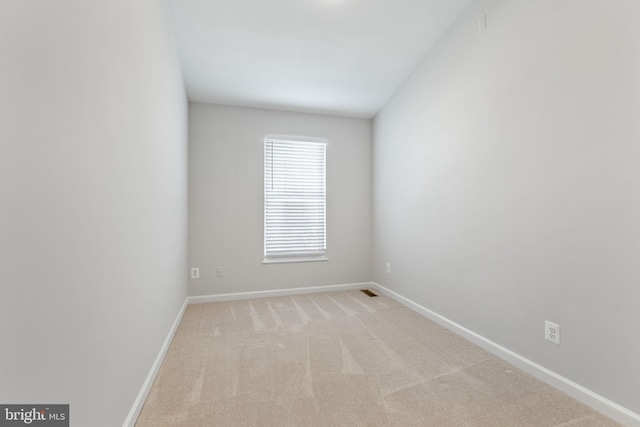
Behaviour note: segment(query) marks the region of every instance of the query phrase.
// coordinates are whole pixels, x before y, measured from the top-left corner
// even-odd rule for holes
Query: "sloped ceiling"
[[[464,9],[472,0],[169,0],[170,9],[188,96],[192,101],[371,118],[377,113]]]

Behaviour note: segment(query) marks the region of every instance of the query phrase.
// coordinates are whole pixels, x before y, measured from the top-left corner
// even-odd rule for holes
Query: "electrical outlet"
[[[199,268],[195,267],[193,268],[191,268],[191,279],[199,279],[200,275],[199,270]]]
[[[391,273],[391,265],[390,263],[386,263],[386,273],[389,274]]]
[[[216,270],[216,277],[224,277],[223,267],[217,267]]]
[[[549,321],[545,321],[545,339],[555,344],[560,345],[560,326],[557,324]]]

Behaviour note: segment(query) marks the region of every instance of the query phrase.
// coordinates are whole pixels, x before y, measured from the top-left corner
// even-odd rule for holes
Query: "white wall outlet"
[[[545,339],[555,344],[560,345],[560,326],[557,324],[549,321],[545,321]]]
[[[386,273],[389,274],[391,273],[391,265],[390,263],[386,263]]]
[[[199,268],[195,267],[193,268],[191,268],[191,279],[199,279],[200,275],[199,270]]]
[[[224,274],[223,267],[217,267],[216,270],[216,277],[224,277]]]

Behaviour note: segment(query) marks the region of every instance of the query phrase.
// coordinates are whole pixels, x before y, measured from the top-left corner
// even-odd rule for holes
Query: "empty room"
[[[0,425],[91,427],[238,426],[640,426],[640,130],[640,2],[633,0],[0,0]]]

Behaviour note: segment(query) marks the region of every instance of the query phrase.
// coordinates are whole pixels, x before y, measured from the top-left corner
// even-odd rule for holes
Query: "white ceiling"
[[[468,4],[472,0],[169,0],[187,92],[190,100],[210,103],[280,109],[370,118],[376,114]]]

